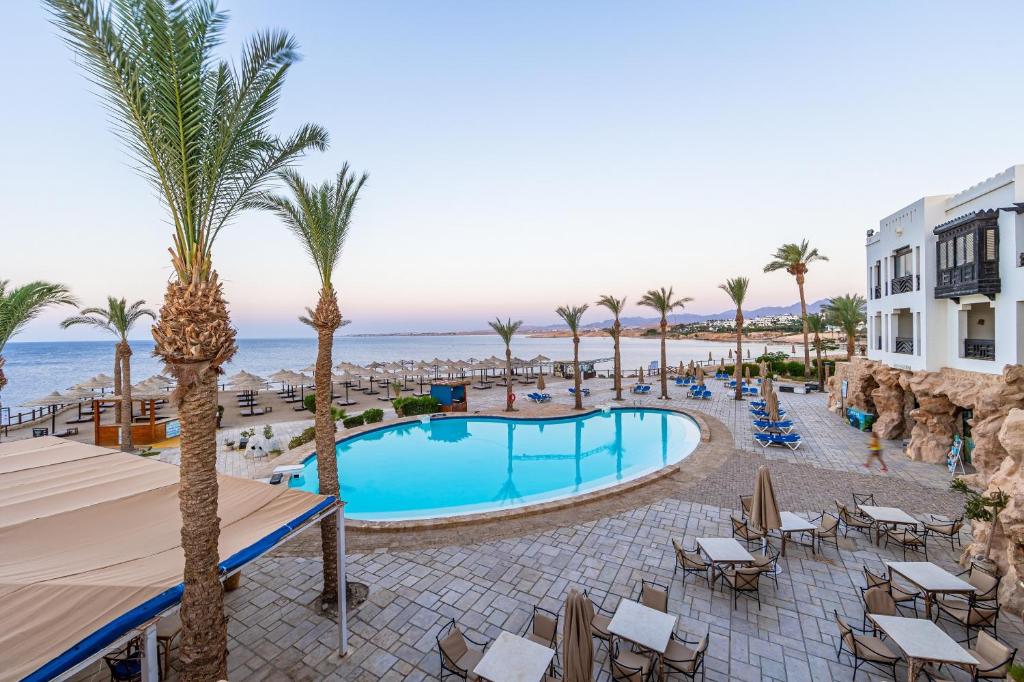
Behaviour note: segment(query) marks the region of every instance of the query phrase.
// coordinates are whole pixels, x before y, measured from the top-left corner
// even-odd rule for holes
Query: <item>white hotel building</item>
[[[868,357],[901,370],[937,370],[943,367],[999,375],[1006,364],[1024,364],[1024,165],[1017,165],[956,194],[923,197],[880,221],[878,229],[867,232],[867,309]]]

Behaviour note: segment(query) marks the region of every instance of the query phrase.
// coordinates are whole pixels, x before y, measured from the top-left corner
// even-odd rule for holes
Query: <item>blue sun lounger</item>
[[[785,446],[794,451],[798,449],[802,441],[801,435],[793,433],[784,434],[764,433],[756,433],[753,438],[765,448],[772,445],[780,445]]]
[[[754,420],[753,424],[754,428],[761,432],[767,432],[775,430],[780,431],[783,433],[789,433],[794,427],[794,423],[790,420],[771,421],[767,419]]]
[[[590,393],[590,389],[585,387],[580,389],[583,396],[589,397]],[[575,395],[575,387],[568,387],[568,391],[570,395]]]
[[[645,395],[650,393],[651,389],[651,385],[645,384],[635,384],[632,389],[632,393],[640,395]]]
[[[769,415],[767,411],[762,408],[751,408],[750,412],[755,418],[760,419],[768,419]],[[786,411],[780,408],[778,411],[778,415],[780,419],[786,415]]]
[[[547,402],[551,400],[551,394],[534,392],[527,394],[527,398],[533,402],[540,403]]]

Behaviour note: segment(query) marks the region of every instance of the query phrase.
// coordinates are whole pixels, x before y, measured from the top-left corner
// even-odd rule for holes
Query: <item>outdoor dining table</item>
[[[791,535],[801,533],[812,532],[816,530],[816,526],[792,512],[782,511],[780,515],[782,526],[778,529],[782,539],[781,546],[781,555],[785,557],[787,541]],[[813,537],[810,545],[813,555],[815,551]]]
[[[552,649],[511,633],[502,631],[488,649],[473,671],[475,675],[490,682],[541,682],[556,652]]]
[[[632,600],[622,599],[619,604],[608,626],[608,631],[613,634],[659,654],[659,667],[662,662],[660,658],[666,651],[677,623],[678,616],[650,608]]]
[[[753,563],[754,557],[733,538],[698,538],[696,542],[700,550],[708,559],[710,566],[710,586],[714,587],[716,564],[732,565]]]
[[[877,545],[880,540],[882,525],[891,526],[907,525],[916,527],[918,523],[917,519],[900,509],[893,507],[887,507],[864,505],[860,505],[860,509],[862,513],[872,519],[875,523],[875,541]]]
[[[952,665],[964,668],[973,674],[979,663],[969,652],[962,647],[931,620],[905,617],[867,614],[868,618],[881,630],[903,651],[907,661],[908,673],[907,679],[911,682],[915,681],[923,665],[928,662]]]
[[[924,592],[926,617],[931,618],[932,594],[965,594],[977,591],[974,586],[931,562],[886,562],[891,581],[893,574],[897,574]]]

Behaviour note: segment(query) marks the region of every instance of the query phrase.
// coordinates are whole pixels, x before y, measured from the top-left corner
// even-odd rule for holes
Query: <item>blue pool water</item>
[[[567,497],[611,486],[653,472],[688,456],[700,441],[699,427],[690,417],[662,410],[624,409],[567,418],[543,420],[460,417],[395,425],[342,441],[336,446],[342,494],[348,517],[365,520],[409,520],[506,509]],[[315,456],[305,462],[303,475],[289,484],[310,491],[319,490]]]

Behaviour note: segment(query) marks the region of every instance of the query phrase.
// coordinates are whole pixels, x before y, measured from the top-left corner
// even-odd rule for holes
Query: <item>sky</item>
[[[778,244],[807,238],[832,260],[813,266],[806,280],[809,300],[863,289],[864,235],[879,219],[924,195],[956,192],[1024,159],[1020,126],[1024,92],[1018,85],[1024,54],[1004,28],[1024,22],[1024,4],[1017,2],[647,2],[296,2],[221,0],[231,17],[222,56],[235,59],[245,38],[261,28],[284,28],[297,36],[304,59],[290,71],[273,129],[282,135],[311,120],[331,133],[330,150],[305,156],[298,168],[311,181],[331,177],[345,163],[370,173],[336,277],[348,333],[479,329],[496,316],[553,324],[557,305],[592,302],[603,293],[629,297],[629,315],[643,312],[633,304],[648,288],[665,286],[693,299],[690,312],[718,312],[732,307],[718,284],[738,274],[752,278],[747,307],[790,304],[797,299],[795,282],[783,273],[764,274],[761,270]],[[89,306],[111,294],[160,304],[169,274],[167,212],[111,131],[103,105],[38,2],[5,3],[5,105],[0,108],[0,279],[64,281]],[[289,337],[309,334],[295,317],[315,302],[319,281],[296,239],[269,214],[244,213],[219,238],[213,253],[240,337]],[[57,324],[71,310],[53,310],[33,322],[18,340],[66,340],[98,338],[84,327],[62,332]],[[584,322],[607,318],[589,311]]]

